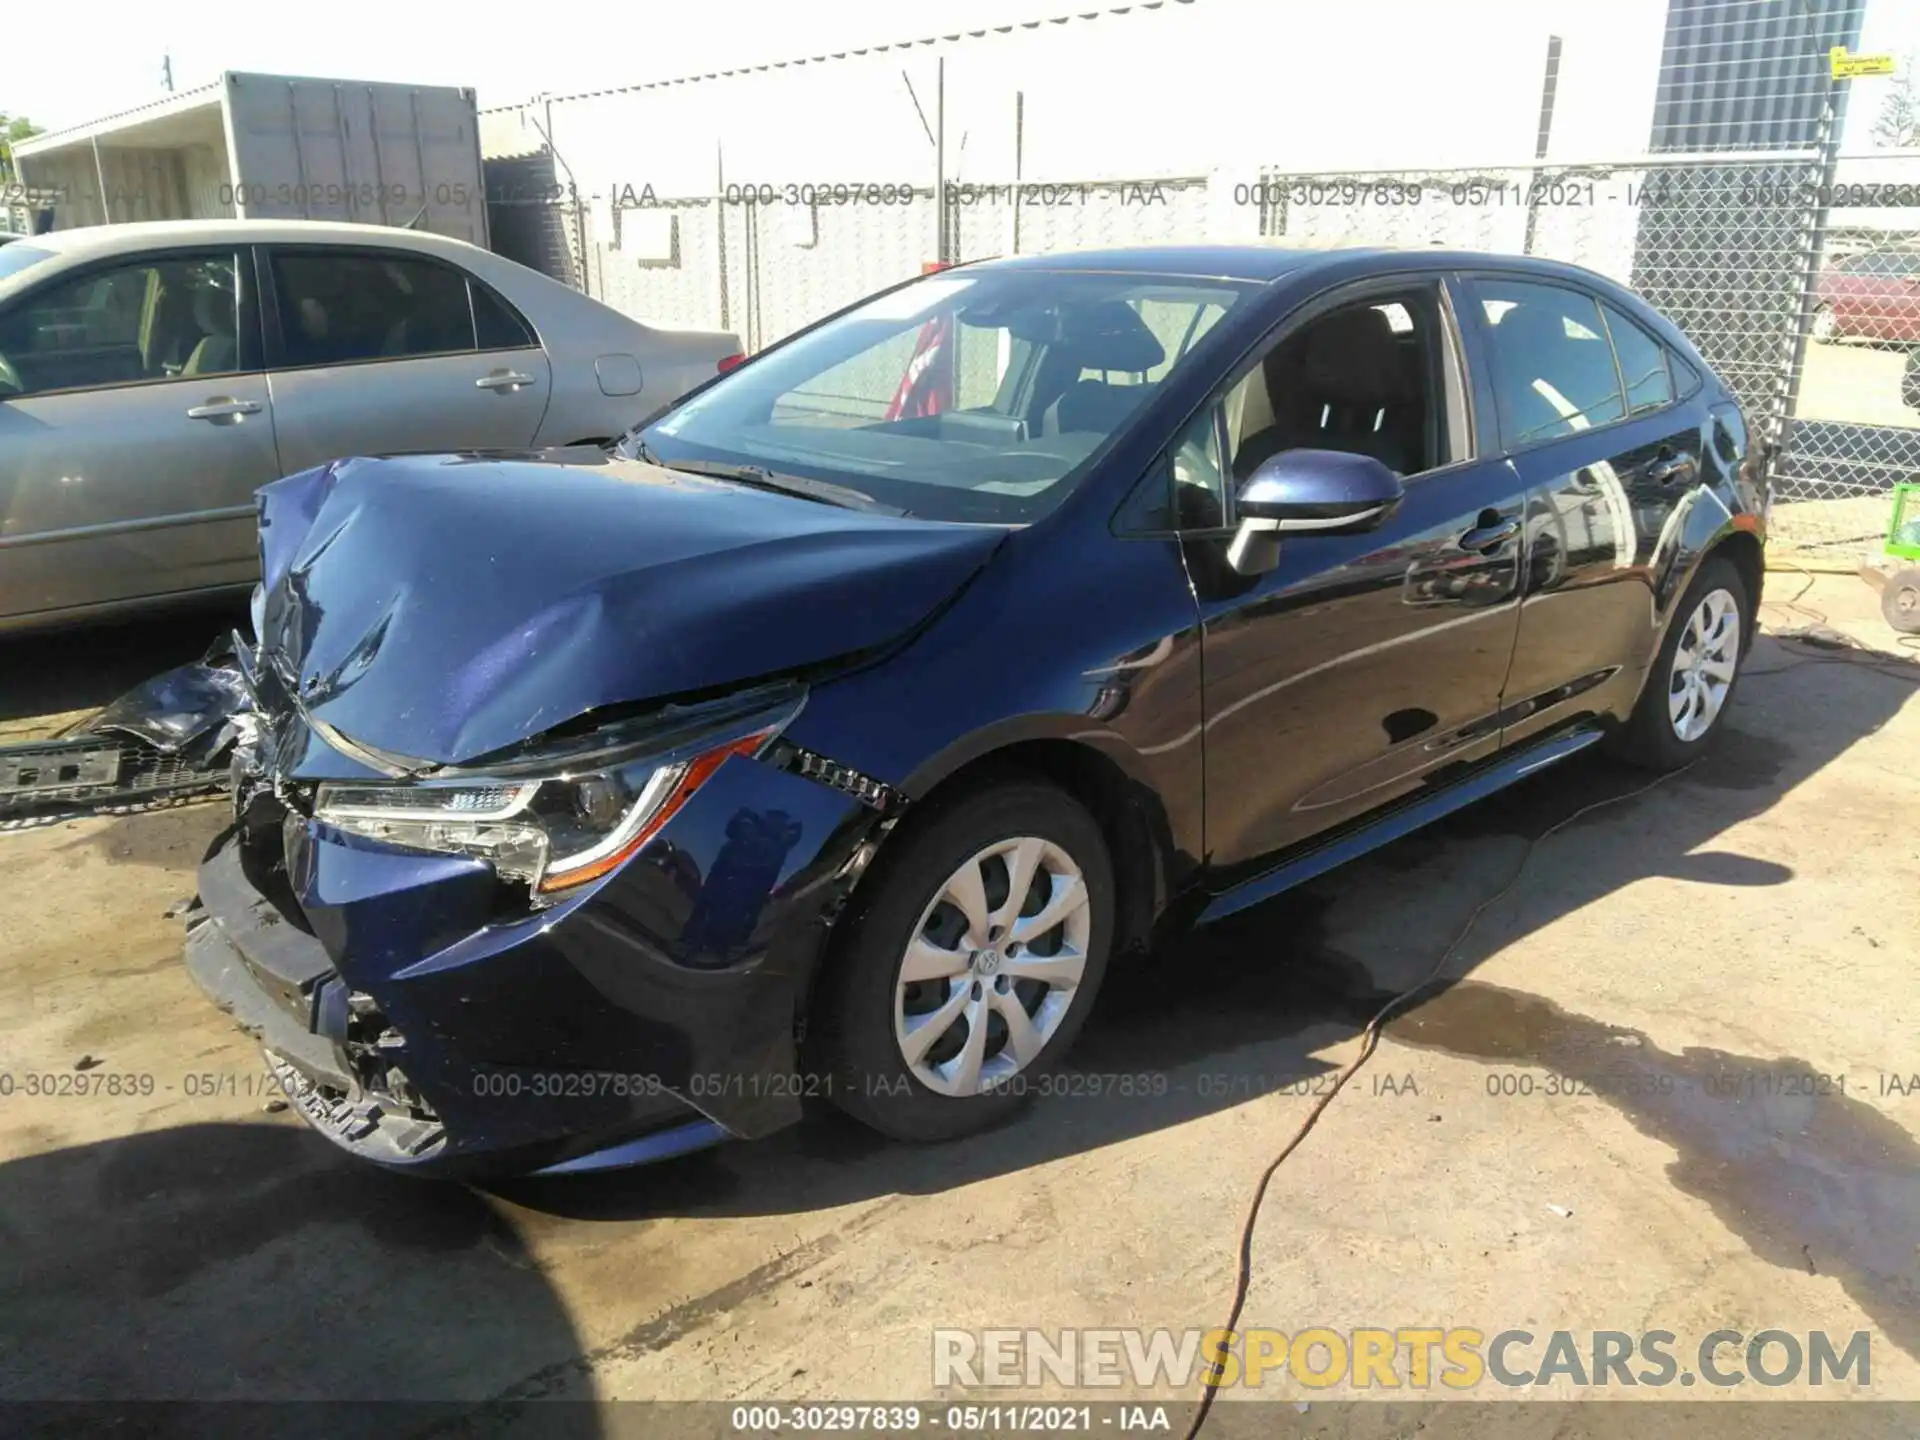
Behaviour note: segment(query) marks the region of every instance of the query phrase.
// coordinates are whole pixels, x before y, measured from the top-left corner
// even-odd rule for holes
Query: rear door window
[[[303,251],[275,251],[272,262],[282,346],[282,366],[293,368],[471,352],[477,348],[474,313],[464,273],[432,260],[400,253]]]
[[[1619,372],[1597,301],[1583,293],[1549,284],[1482,279],[1474,287],[1493,362],[1493,382],[1507,445],[1512,448],[1573,434],[1621,419],[1627,411]]]

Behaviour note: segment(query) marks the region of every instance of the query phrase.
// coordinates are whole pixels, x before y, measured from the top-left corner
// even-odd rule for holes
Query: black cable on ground
[[[1360,1049],[1313,1106],[1261,1174],[1249,1204],[1240,1235],[1238,1268],[1233,1299],[1223,1329],[1231,1334],[1238,1326],[1251,1284],[1254,1235],[1260,1210],[1276,1172],[1310,1133],[1333,1100],[1375,1052],[1384,1024],[1398,1011],[1410,1005],[1443,979],[1447,967],[1487,910],[1511,893],[1521,880],[1539,846],[1556,833],[1593,812],[1643,795],[1693,768],[1696,762],[1659,776],[1631,790],[1583,806],[1532,837],[1508,881],[1476,907],[1421,982],[1388,1000],[1371,1018],[1362,1033]],[[1184,1440],[1195,1440],[1208,1417],[1224,1368],[1223,1358],[1210,1364],[1195,1413]]]
[[[1811,623],[1799,631],[1772,632],[1769,637],[1781,643],[1828,652],[1818,656],[1804,656],[1787,664],[1759,669],[1741,669],[1742,678],[1781,674],[1807,664],[1836,663],[1855,665],[1907,683],[1920,683],[1920,666],[1899,656],[1863,644],[1832,628],[1829,617],[1815,608],[1799,603],[1816,581],[1815,573],[1796,566],[1805,578],[1800,588],[1784,600],[1761,600],[1761,607],[1774,606],[1799,614]],[[1920,636],[1898,636],[1897,643],[1903,648],[1920,650]]]
[[[1548,827],[1530,841],[1511,877],[1496,891],[1480,902],[1421,982],[1387,1001],[1363,1029],[1359,1050],[1312,1107],[1261,1174],[1250,1201],[1241,1230],[1235,1290],[1223,1330],[1231,1334],[1239,1324],[1251,1283],[1254,1233],[1259,1215],[1274,1175],[1311,1132],[1326,1109],[1375,1052],[1384,1024],[1396,1013],[1414,1002],[1443,979],[1447,967],[1488,909],[1512,892],[1524,875],[1539,846],[1556,833],[1594,811],[1638,797],[1692,769],[1698,760],[1628,791],[1586,805]],[[1804,631],[1772,635],[1775,640],[1839,653],[1806,656],[1785,665],[1740,672],[1742,678],[1779,674],[1808,664],[1837,663],[1866,668],[1909,683],[1920,683],[1920,667],[1831,631],[1828,616],[1798,603],[1815,581],[1813,573],[1805,571],[1806,582],[1789,600],[1761,602],[1799,612],[1813,623]],[[1224,1368],[1224,1356],[1209,1366],[1198,1404],[1184,1440],[1195,1440],[1209,1415]],[[1901,645],[1920,649],[1920,637],[1902,637]],[[1877,663],[1869,656],[1878,656],[1889,663]]]
[[[1501,888],[1480,902],[1422,982],[1387,1001],[1362,1031],[1360,1049],[1310,1110],[1261,1175],[1250,1202],[1241,1231],[1235,1291],[1224,1330],[1231,1333],[1239,1323],[1251,1284],[1253,1239],[1258,1217],[1276,1172],[1305,1139],[1346,1084],[1374,1054],[1385,1022],[1436,985],[1486,910],[1512,892],[1524,874],[1539,845],[1560,830],[1593,811],[1642,795],[1693,766],[1689,765],[1626,792],[1585,806],[1549,827],[1529,842],[1517,868]],[[1782,642],[1837,652],[1800,658],[1786,665],[1742,671],[1742,678],[1779,674],[1808,664],[1837,663],[1862,667],[1910,683],[1920,683],[1920,668],[1908,670],[1908,663],[1832,632],[1826,615],[1798,603],[1815,581],[1811,572],[1806,572],[1806,581],[1790,599],[1768,602],[1801,614],[1812,622],[1806,630],[1772,636]],[[1205,1423],[1219,1386],[1211,1382],[1204,1387],[1185,1440],[1194,1440]],[[1216,1383],[1225,1369],[1218,1360],[1209,1366],[1208,1378]],[[1920,647],[1914,637],[1903,637],[1900,643],[1910,648]],[[1870,656],[1881,656],[1893,664],[1876,663]]]

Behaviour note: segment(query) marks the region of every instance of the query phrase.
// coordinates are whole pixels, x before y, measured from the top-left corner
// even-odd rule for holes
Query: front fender
[[[1175,886],[1204,850],[1201,642],[1195,605],[1176,543],[1048,535],[1038,529],[1015,534],[955,604],[905,648],[880,663],[815,686],[787,739],[920,801],[968,767],[1010,750],[1051,745],[1076,779],[1082,755],[1098,767],[1092,778],[1119,781],[1105,789],[1139,801],[1166,847]]]

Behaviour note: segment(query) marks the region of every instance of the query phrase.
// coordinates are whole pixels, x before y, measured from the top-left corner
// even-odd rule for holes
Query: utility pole
[[[170,55],[163,55],[162,68],[162,78],[165,89],[170,93],[174,93],[175,87]]]
[[[1024,90],[1018,90],[1015,95],[1014,148],[1014,182],[1012,198],[1012,254],[1020,254],[1020,191],[1023,174],[1024,126]]]
[[[945,159],[944,72],[944,55],[937,62],[935,120],[936,174],[936,257],[942,265],[951,260]]]
[[[1544,161],[1548,154],[1555,108],[1562,50],[1562,36],[1550,35],[1548,39],[1534,158],[1538,162]],[[1536,168],[1529,175],[1523,254],[1533,254],[1538,210],[1536,190],[1540,173]]]

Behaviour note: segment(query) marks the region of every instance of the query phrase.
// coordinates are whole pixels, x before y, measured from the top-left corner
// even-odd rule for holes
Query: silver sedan
[[[41,627],[163,599],[250,586],[257,575],[253,490],[279,476],[347,455],[539,447],[608,440],[727,366],[740,350],[731,334],[645,326],[532,270],[458,240],[385,226],[237,220],[123,224],[27,237],[0,248],[0,631]]]

